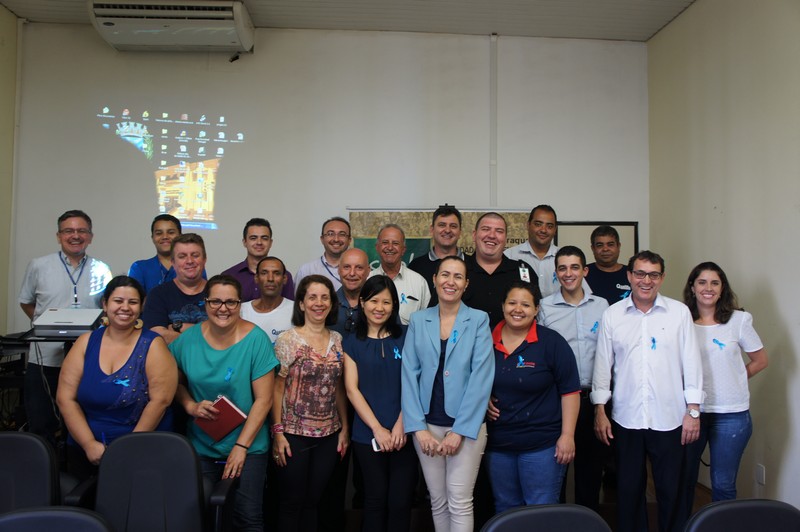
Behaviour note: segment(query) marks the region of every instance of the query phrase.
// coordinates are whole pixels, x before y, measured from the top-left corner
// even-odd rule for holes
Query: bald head
[[[370,270],[369,261],[367,255],[363,250],[356,248],[350,248],[342,254],[338,267],[339,275],[345,292],[355,295],[359,292],[369,276]]]

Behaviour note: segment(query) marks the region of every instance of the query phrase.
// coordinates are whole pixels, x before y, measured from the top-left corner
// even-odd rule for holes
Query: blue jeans
[[[542,450],[526,452],[512,452],[490,451],[486,454],[488,469],[495,500],[496,513],[512,508],[527,505],[552,504],[558,503],[566,465],[558,464],[555,457],[555,445]]]
[[[235,530],[264,532],[263,518],[263,494],[266,477],[267,459],[267,454],[248,454],[244,463],[235,496],[233,511],[233,524]],[[221,461],[226,458],[212,459],[205,457],[201,457],[201,469],[204,476],[215,482],[220,480],[225,464],[218,464],[214,461]]]
[[[690,514],[694,498],[694,490],[697,480],[701,456],[707,443],[710,447],[710,471],[712,487],[712,501],[736,499],[736,479],[741,459],[752,433],[752,421],[749,411],[732,413],[702,413],[701,418],[701,428],[698,440],[686,447],[685,471],[686,487],[686,504]]]

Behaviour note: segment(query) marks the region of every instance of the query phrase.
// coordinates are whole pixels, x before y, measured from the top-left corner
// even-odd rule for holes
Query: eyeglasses
[[[333,238],[338,236],[339,238],[344,239],[349,238],[350,234],[347,232],[342,231],[338,232],[330,231],[324,232],[322,236],[329,239]]]
[[[60,229],[58,232],[65,235],[72,235],[77,234],[82,236],[86,236],[91,234],[91,230],[81,228],[81,229],[66,228],[64,229]]]
[[[223,303],[228,310],[233,310],[237,308],[241,304],[241,300],[236,300],[228,299],[230,300],[212,299],[205,299],[207,306],[213,310],[216,310],[222,307]]]
[[[640,270],[635,270],[637,271],[632,271],[632,275],[633,275],[635,279],[642,280],[646,277],[649,277],[651,281],[658,281],[663,277],[663,273],[654,271],[648,272]]]

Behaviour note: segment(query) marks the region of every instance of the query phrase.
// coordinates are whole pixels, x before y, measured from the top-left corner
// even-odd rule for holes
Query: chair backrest
[[[0,517],[0,532],[17,532],[21,531],[30,532],[114,532],[108,522],[100,515],[92,511],[81,508],[77,508],[58,506],[28,508],[7,513]]]
[[[25,508],[57,504],[59,494],[57,465],[53,449],[41,436],[31,433],[12,431],[0,432],[0,513]]]
[[[480,531],[485,532],[518,532],[528,530],[535,530],[539,532],[560,532],[566,530],[579,530],[583,532],[611,532],[610,526],[596,513],[585,507],[573,504],[555,504],[551,505],[541,505],[513,508],[496,515],[489,520]]]
[[[714,502],[703,507],[686,523],[685,532],[714,532],[718,531],[733,532],[751,532],[760,530],[767,531],[800,532],[800,510],[789,504],[780,501],[764,499],[742,499],[736,500]]]
[[[125,435],[112,442],[104,454],[99,467],[97,487],[96,510],[109,520],[116,530],[134,532],[195,532],[203,529],[203,507],[202,479],[198,458],[188,440],[181,435],[165,432],[143,432]]]

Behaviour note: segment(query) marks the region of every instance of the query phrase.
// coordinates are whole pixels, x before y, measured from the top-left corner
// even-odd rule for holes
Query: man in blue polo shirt
[[[181,222],[175,217],[168,214],[162,214],[155,217],[151,224],[151,238],[156,249],[157,254],[149,259],[138,260],[130,266],[128,275],[138,281],[147,293],[156,286],[175,278],[175,271],[172,267],[170,253],[172,241],[182,233]]]

